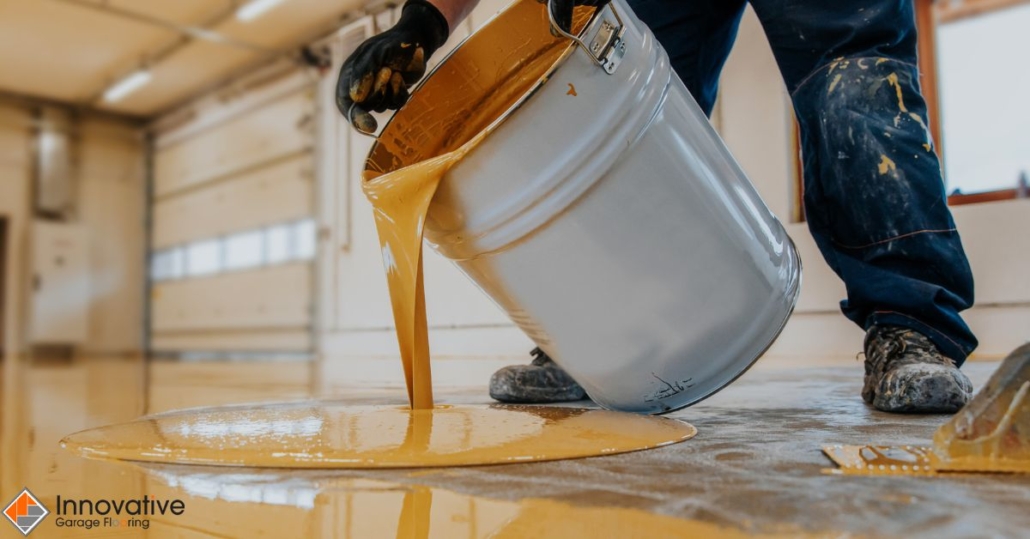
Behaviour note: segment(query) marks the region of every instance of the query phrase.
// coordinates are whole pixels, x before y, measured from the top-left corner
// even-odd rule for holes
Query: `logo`
[[[4,510],[4,515],[22,534],[27,536],[49,513],[49,510],[40,503],[26,487]]]

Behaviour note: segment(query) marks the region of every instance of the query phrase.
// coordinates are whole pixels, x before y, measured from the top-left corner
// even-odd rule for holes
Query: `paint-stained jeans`
[[[912,328],[930,337],[944,354],[961,363],[978,343],[958,313],[972,305],[974,290],[971,272],[946,201],[939,161],[928,130],[926,107],[919,89],[913,4],[911,0],[750,0],[768,38],[793,103],[800,127],[804,172],[804,201],[809,228],[827,262],[846,284],[848,298],[840,303],[845,315],[865,329],[875,324],[892,324]],[[706,113],[710,114],[716,97],[718,77],[735,38],[746,0],[629,0],[635,12],[651,28],[671,58],[672,65]]]

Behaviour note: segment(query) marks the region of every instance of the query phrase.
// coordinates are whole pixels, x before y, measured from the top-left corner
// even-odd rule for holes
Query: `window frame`
[[[943,150],[946,140],[942,130],[937,52],[937,25],[983,15],[1029,3],[1030,0],[960,0],[956,1],[914,0],[914,4],[918,41],[918,57],[921,90],[927,107],[928,123],[938,156],[943,162]],[[795,117],[792,131],[795,184],[792,216],[795,222],[806,222],[804,206],[804,176],[799,127]],[[1012,188],[968,194],[954,194],[946,196],[949,206],[1027,198],[1026,185]]]

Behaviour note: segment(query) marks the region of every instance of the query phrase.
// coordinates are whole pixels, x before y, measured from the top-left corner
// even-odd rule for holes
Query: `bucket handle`
[[[571,40],[585,51],[591,59],[609,75],[613,74],[618,67],[625,54],[626,46],[623,36],[626,26],[618,10],[610,0],[594,14],[594,18],[601,21],[589,44],[579,37],[563,30],[557,23],[554,14],[554,0],[547,0],[547,9],[550,26],[555,33]],[[614,22],[607,17],[608,11],[613,16]]]

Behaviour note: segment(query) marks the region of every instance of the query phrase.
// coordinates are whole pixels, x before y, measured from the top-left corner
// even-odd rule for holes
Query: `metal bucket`
[[[447,174],[430,207],[424,235],[433,248],[451,260],[506,312],[511,320],[578,381],[596,403],[608,409],[661,414],[696,403],[726,386],[750,367],[777,337],[796,303],[802,271],[797,253],[781,224],[766,207],[669,64],[668,56],[623,0],[616,0],[581,24],[580,44],[560,43],[566,49],[560,61],[517,104],[502,112],[496,130]],[[523,59],[556,42],[548,30],[548,10],[533,0],[518,0],[470,37],[439,65],[388,124],[368,157],[367,168],[389,172],[455,145],[442,135],[491,103],[491,96]]]

